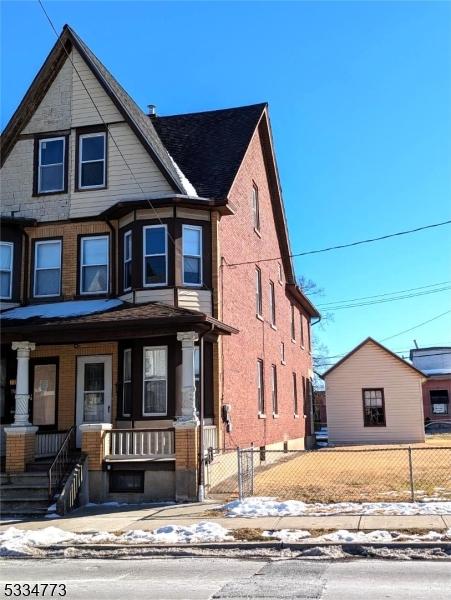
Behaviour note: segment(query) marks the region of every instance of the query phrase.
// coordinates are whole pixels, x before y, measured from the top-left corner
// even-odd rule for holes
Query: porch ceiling
[[[92,341],[113,341],[134,338],[151,337],[185,331],[210,332],[213,336],[239,333],[236,329],[200,312],[154,302],[136,305],[124,302],[118,306],[106,311],[67,317],[34,316],[27,318],[2,318],[2,342],[7,343],[14,341],[29,340],[40,344],[73,343]],[[15,308],[16,314],[21,309]]]

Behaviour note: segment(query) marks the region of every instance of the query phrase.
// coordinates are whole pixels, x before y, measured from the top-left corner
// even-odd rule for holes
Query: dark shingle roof
[[[200,197],[223,198],[227,196],[255,129],[266,106],[265,102],[253,105],[226,109],[152,118],[154,126],[167,150],[196,189]]]

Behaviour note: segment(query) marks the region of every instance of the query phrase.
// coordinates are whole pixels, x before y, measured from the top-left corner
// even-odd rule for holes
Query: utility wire
[[[441,356],[450,355],[451,351],[449,352],[443,352],[433,353],[423,354],[419,355],[419,358],[435,356]],[[320,357],[318,357],[317,360],[330,360],[338,358],[341,358],[349,354],[349,352],[341,354],[332,356]],[[405,354],[411,351],[409,350],[405,350],[401,351],[392,351],[393,353],[398,354]]]
[[[343,303],[372,299],[388,296],[395,294],[399,294],[414,291],[421,290],[442,285],[446,285],[451,283],[451,281],[443,281],[445,282],[440,282],[423,286],[390,292],[382,293],[379,294],[351,299],[335,301],[336,302],[323,303],[316,305],[319,307],[325,307],[333,305],[340,305]],[[304,292],[308,297],[309,293],[308,292]]]
[[[450,313],[451,313],[451,309],[440,314],[435,316],[428,320],[414,326],[408,329],[402,331],[391,336],[382,339],[381,342],[383,342],[392,339],[401,335],[409,332],[431,322],[440,318]]]
[[[337,245],[325,248],[301,252],[287,255],[291,258],[321,253],[355,246],[374,242],[418,232],[421,231],[438,227],[451,224],[451,220],[437,223],[418,227],[413,229],[407,230],[372,238],[357,241],[346,244]],[[250,264],[254,264],[284,259],[281,255],[276,257],[233,263],[224,262],[226,267],[233,267]]]

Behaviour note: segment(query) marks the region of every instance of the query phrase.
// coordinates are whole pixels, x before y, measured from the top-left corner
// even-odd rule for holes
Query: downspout
[[[211,333],[215,326],[211,323],[209,329],[199,336],[200,366],[200,374],[199,378],[200,384],[200,407],[199,414],[200,412],[199,443],[199,474],[198,497],[198,502],[204,502],[205,498],[205,464],[204,441],[204,423],[205,401],[204,368],[204,339],[205,335]]]

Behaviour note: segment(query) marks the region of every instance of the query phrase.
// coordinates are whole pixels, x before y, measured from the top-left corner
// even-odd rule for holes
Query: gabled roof
[[[365,345],[368,343],[372,343],[408,368],[414,371],[422,377],[425,378],[425,374],[413,366],[384,346],[371,337],[368,337],[364,340],[329,369],[322,374],[322,378],[326,378],[329,374],[346,361],[354,354],[358,351]]]
[[[150,120],[101,62],[92,52],[81,39],[69,26],[65,25],[61,34],[32,83],[15,113],[11,118],[4,130],[1,137],[1,165],[5,161],[21,132],[32,116],[47,92],[59,71],[68,57],[67,55],[73,47],[79,52],[103,88],[130,126],[152,158],[160,168],[163,174],[177,192],[186,193],[181,177],[163,145]]]
[[[243,159],[253,134],[266,106],[266,102],[248,106],[168,116],[156,116],[151,119],[164,145],[193,185],[199,196],[217,198],[226,198]]]

